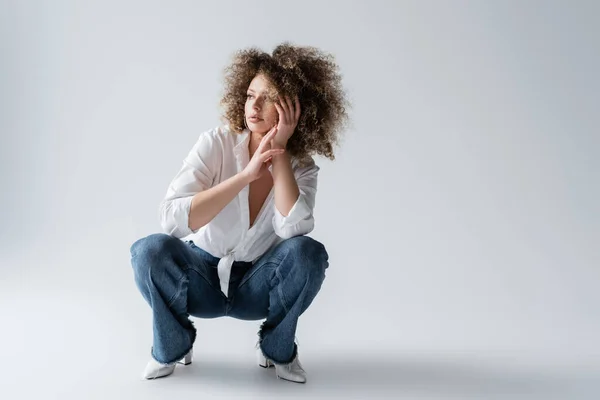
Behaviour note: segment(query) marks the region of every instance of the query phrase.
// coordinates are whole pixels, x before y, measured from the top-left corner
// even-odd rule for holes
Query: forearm
[[[243,173],[239,173],[207,190],[195,194],[192,200],[188,221],[188,225],[191,230],[196,230],[207,224],[228,204],[233,200],[244,187],[250,183],[249,178]]]
[[[300,192],[292,169],[290,157],[287,152],[272,158],[272,174],[274,182],[274,195],[275,205],[277,209],[283,216],[287,216],[297,200]]]

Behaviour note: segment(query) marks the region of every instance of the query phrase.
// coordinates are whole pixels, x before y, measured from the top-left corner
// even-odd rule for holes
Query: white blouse
[[[230,130],[227,124],[201,133],[195,144],[183,161],[183,165],[169,185],[166,195],[159,208],[160,222],[164,232],[178,238],[192,240],[198,247],[219,258],[218,273],[222,292],[227,296],[231,267],[234,261],[248,261],[255,262],[260,256],[285,239],[309,233],[314,229],[313,209],[314,209],[319,167],[312,160],[310,164],[300,167],[297,160],[292,157],[292,168],[301,194],[287,216],[283,216],[276,208],[274,200],[274,189],[270,192],[256,218],[253,226],[249,228],[249,185],[245,186],[233,200],[228,204],[206,225],[194,231],[188,227],[188,218],[191,204],[194,194],[212,187],[243,171],[249,161],[249,148],[250,130],[238,134]],[[272,166],[268,169],[272,172]]]

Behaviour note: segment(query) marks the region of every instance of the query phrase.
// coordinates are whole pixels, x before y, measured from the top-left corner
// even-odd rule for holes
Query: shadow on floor
[[[212,387],[223,385],[229,388],[242,389],[246,388],[256,393],[307,394],[336,397],[421,398],[492,398],[562,399],[589,398],[583,395],[600,394],[598,387],[598,371],[573,370],[552,368],[522,368],[498,363],[440,358],[411,358],[356,355],[343,357],[338,356],[310,358],[302,362],[308,374],[308,383],[304,385],[277,380],[273,368],[266,370],[257,366],[251,367],[236,360],[202,359],[187,367],[178,367],[171,379],[184,381],[188,384],[208,385]]]

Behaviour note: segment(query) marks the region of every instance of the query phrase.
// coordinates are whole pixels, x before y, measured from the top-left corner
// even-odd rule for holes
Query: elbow
[[[159,220],[162,232],[177,238],[183,238],[194,232],[189,228],[186,219],[185,224],[178,220],[176,210],[174,207],[173,201],[164,201],[160,204],[159,211]]]
[[[174,223],[167,221],[163,219],[161,223],[162,232],[177,238],[181,238],[185,236],[187,236],[186,235],[182,233]]]
[[[310,217],[310,218],[303,220],[296,224],[292,225],[274,226],[274,230],[277,235],[278,236],[285,240],[293,237],[300,236],[308,234],[313,231],[314,227],[314,218]]]
[[[177,226],[173,217],[169,216],[170,210],[170,206],[168,202],[164,202],[160,204],[159,213],[159,220],[161,228],[163,233],[176,237],[178,237],[178,231]]]
[[[186,229],[190,234],[198,232],[201,228],[207,225],[207,223],[203,223],[200,225],[196,226],[192,226],[190,221],[186,226]]]

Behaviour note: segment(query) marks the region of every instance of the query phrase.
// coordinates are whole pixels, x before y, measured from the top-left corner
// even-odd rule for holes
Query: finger
[[[260,148],[261,152],[265,147],[268,142],[269,144],[271,140],[275,135],[277,131],[277,125],[275,125],[261,140],[257,149],[258,151]]]
[[[301,113],[299,98],[300,97],[296,96],[295,101],[296,105],[295,110],[295,120],[298,121]]]
[[[261,154],[261,158],[264,163],[269,157],[271,157],[284,153],[286,151],[283,149],[271,149]]]
[[[276,135],[278,131],[278,127],[276,124],[272,129],[263,139],[264,139],[266,143],[270,143],[271,141]]]
[[[285,114],[287,111],[286,106],[287,108],[287,106],[284,101],[282,96],[280,94],[278,97],[278,103],[280,106],[284,111]]]
[[[279,115],[279,121],[282,121],[280,122],[285,123],[285,116],[286,114],[284,109],[280,103],[276,102],[274,103]]]
[[[280,96],[279,97],[279,101],[280,105],[284,111],[284,122],[287,123],[288,121],[290,111],[288,108],[287,102]]]
[[[271,149],[262,154],[266,156],[266,158],[271,157],[275,155],[278,155],[285,152],[285,149]]]
[[[290,114],[290,119],[295,117],[295,110],[294,105],[292,102],[292,101],[289,96],[286,96],[286,103],[287,103]]]
[[[267,142],[269,142],[271,138],[275,136],[277,131],[277,125],[274,125],[267,133],[262,139],[262,141]]]

